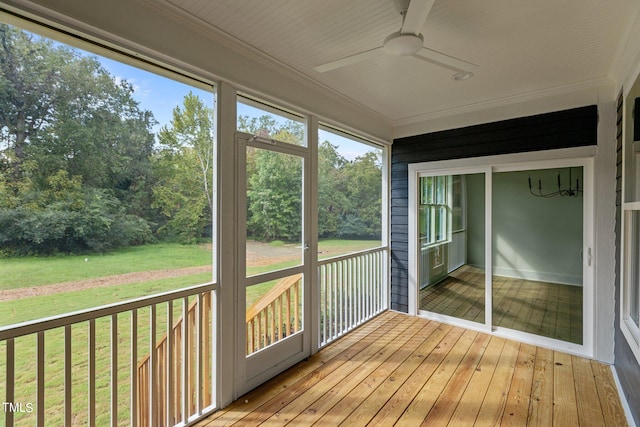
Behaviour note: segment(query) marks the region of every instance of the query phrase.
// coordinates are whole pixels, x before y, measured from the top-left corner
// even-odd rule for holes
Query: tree
[[[260,240],[271,241],[275,240],[300,241],[301,235],[302,183],[302,160],[297,158],[291,159],[285,158],[283,154],[267,150],[258,150],[255,154],[255,171],[249,178],[247,196],[248,200],[247,225],[252,236]]]
[[[178,106],[173,111],[173,117],[169,126],[164,126],[159,133],[160,150],[155,157],[155,169],[158,183],[153,187],[153,206],[158,207],[168,220],[161,230],[178,237],[183,243],[194,242],[199,238],[210,236],[212,225],[213,201],[213,175],[214,171],[213,142],[214,138],[213,111],[204,104],[203,100],[190,92],[184,99],[182,107]]]
[[[34,40],[33,36],[8,25],[0,23],[0,125],[3,129],[4,145],[4,160],[12,166],[12,179],[16,180],[22,177],[22,166],[26,158],[25,148],[30,138],[52,121],[55,105],[61,97],[66,88],[62,83],[61,67],[73,57],[72,53],[65,48],[54,49],[51,42],[42,39]]]
[[[154,120],[151,112],[141,110],[133,97],[133,86],[109,74],[95,57],[88,57],[73,49],[0,23],[0,206],[1,212],[0,241],[5,249],[26,253],[74,252],[86,250],[104,251],[119,246],[150,241],[150,231],[147,217],[152,218],[149,199],[151,178],[150,156],[153,152],[154,136],[151,130]]]
[[[346,212],[350,209],[351,203],[347,196],[347,183],[344,169],[348,162],[345,158],[338,153],[337,146],[332,145],[329,141],[324,141],[319,145],[318,152],[318,231],[319,237],[324,238],[335,237],[340,228],[342,220]]]
[[[345,214],[343,221],[337,235],[344,238],[354,238],[377,239],[381,238],[382,190],[382,175],[379,154],[373,151],[369,151],[345,165],[345,179],[348,184],[345,194],[351,205],[349,209]]]

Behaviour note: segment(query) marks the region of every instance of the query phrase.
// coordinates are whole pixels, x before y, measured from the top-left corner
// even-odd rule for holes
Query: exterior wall
[[[392,147],[391,172],[391,249],[392,253],[391,266],[391,308],[399,311],[408,312],[408,164],[413,163],[535,151],[597,145],[598,111],[597,105],[573,109],[444,131],[396,139]]]
[[[616,135],[617,141],[616,174],[616,207],[615,240],[616,244],[615,257],[615,287],[616,291],[615,308],[615,367],[626,399],[630,408],[636,424],[640,424],[640,368],[634,355],[620,329],[620,316],[621,312],[620,295],[620,259],[621,231],[622,175],[622,173],[623,113],[623,97],[621,93],[617,102],[617,131]]]

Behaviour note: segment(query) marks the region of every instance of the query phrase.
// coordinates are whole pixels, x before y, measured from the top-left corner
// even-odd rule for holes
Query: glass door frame
[[[311,260],[310,207],[310,156],[308,148],[236,131],[235,141],[236,167],[237,245],[236,249],[237,259],[237,318],[235,327],[237,339],[237,367],[236,384],[239,396],[248,391],[310,355],[312,322],[311,317]],[[301,265],[251,276],[247,276],[246,267],[247,178],[246,159],[247,146],[302,158],[302,248]],[[284,278],[296,274],[303,274],[302,309],[302,330],[295,333],[250,355],[246,356],[246,288],[256,284]]]
[[[594,153],[590,147],[576,149],[554,150],[535,153],[524,153],[410,164],[408,176],[409,198],[408,220],[409,228],[409,245],[408,300],[409,314],[416,315],[445,323],[545,347],[590,357],[594,355],[595,314],[593,245],[595,233],[594,226]],[[583,296],[583,341],[581,345],[493,325],[492,277],[493,273],[493,236],[492,221],[493,173],[529,170],[562,168],[570,166],[583,168],[584,179],[583,206]],[[462,175],[483,172],[485,176],[485,320],[484,324],[426,311],[419,310],[419,255],[418,220],[419,178],[425,176]]]

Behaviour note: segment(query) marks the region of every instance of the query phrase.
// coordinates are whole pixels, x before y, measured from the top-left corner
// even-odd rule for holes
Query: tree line
[[[74,49],[0,23],[0,253],[6,255],[103,252],[122,247],[166,240],[193,243],[210,239],[212,231],[214,158],[213,154],[214,124],[211,103],[190,92],[173,111],[171,120],[154,133],[156,119],[135,100],[133,84],[110,74],[95,57],[86,56]],[[331,143],[324,141],[319,148],[319,225],[321,237],[358,238],[380,238],[381,170],[379,157],[372,151],[353,160],[346,160]],[[252,150],[247,157],[249,209],[247,213],[251,237],[260,240],[295,241],[300,229],[300,185],[293,182],[301,173],[301,163],[278,161],[270,151]],[[285,141],[299,140],[304,134],[302,126],[295,123],[279,123],[267,115],[259,118],[239,117],[238,129],[253,133],[267,133]]]

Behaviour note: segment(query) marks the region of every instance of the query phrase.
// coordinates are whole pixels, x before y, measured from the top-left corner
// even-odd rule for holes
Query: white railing
[[[7,427],[26,423],[37,426],[64,425],[110,426],[131,425],[169,426],[183,424],[215,409],[214,380],[211,366],[215,366],[213,346],[215,330],[216,284],[197,286],[143,298],[0,328],[0,388],[0,399],[4,399],[0,415]],[[180,324],[181,334],[195,339],[174,340],[175,320],[182,318],[191,319]],[[152,374],[145,376],[145,384],[138,384],[140,360]],[[140,401],[149,402],[141,409]],[[176,401],[180,402],[181,408],[175,408]],[[141,400],[141,392],[149,394]]]
[[[320,347],[324,346],[350,330],[363,323],[387,308],[386,287],[386,271],[385,256],[387,251],[387,247],[380,247],[352,254],[327,259],[319,261],[318,266],[320,297]]]

